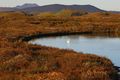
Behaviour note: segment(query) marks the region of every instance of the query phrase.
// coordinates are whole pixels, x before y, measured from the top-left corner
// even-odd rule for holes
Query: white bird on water
[[[70,40],[67,40],[67,44],[71,43],[70,42]]]

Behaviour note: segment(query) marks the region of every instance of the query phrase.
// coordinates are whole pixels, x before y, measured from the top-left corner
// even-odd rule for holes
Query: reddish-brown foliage
[[[3,13],[4,12],[0,13],[0,80],[52,80],[111,80],[115,80],[117,73],[117,72],[114,68],[112,62],[106,58],[88,54],[78,53],[71,50],[67,50],[61,49],[42,46],[32,45],[22,41],[21,40],[28,38],[32,38],[37,35],[55,33],[53,34],[60,33],[90,33],[102,33],[104,32],[110,34],[120,33],[120,15],[118,14],[110,14],[109,12],[109,15],[105,13],[91,13],[86,15],[80,16],[75,16],[64,18],[62,16],[58,17],[52,16],[54,17],[44,18],[38,17],[38,15],[30,16],[23,14],[25,13],[17,12],[13,12]]]

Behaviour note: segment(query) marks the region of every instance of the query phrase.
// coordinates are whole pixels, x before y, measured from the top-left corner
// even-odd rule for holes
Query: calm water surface
[[[120,66],[120,38],[116,37],[105,37],[95,36],[91,36],[75,35],[68,35],[70,36],[65,36],[53,37],[41,38],[30,41],[30,43],[40,45],[50,46],[54,47],[63,48],[72,49],[78,52],[83,52],[87,54],[88,53],[95,54],[97,55],[106,57],[110,59],[116,66]]]

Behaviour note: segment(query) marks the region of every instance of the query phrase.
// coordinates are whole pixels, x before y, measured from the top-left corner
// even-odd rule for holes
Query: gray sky
[[[9,7],[7,6],[13,7],[17,5],[21,5],[25,3],[36,3],[40,5],[55,4],[69,4],[67,5],[73,4],[77,4],[81,5],[88,4],[92,5],[105,10],[111,10],[120,11],[120,0],[0,0],[0,6],[3,7]]]

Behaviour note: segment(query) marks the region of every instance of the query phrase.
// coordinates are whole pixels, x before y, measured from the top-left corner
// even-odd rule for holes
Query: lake
[[[73,49],[73,50],[78,52],[82,52],[86,54],[95,54],[97,55],[106,57],[110,59],[115,65],[116,66],[120,66],[120,59],[119,61],[120,57],[120,38],[118,37],[114,37],[102,36],[98,36],[88,35],[90,36],[82,35],[70,35],[66,36],[62,36],[52,37],[48,37],[36,39],[30,41],[29,43],[40,45],[43,45],[53,47],[68,49]]]

